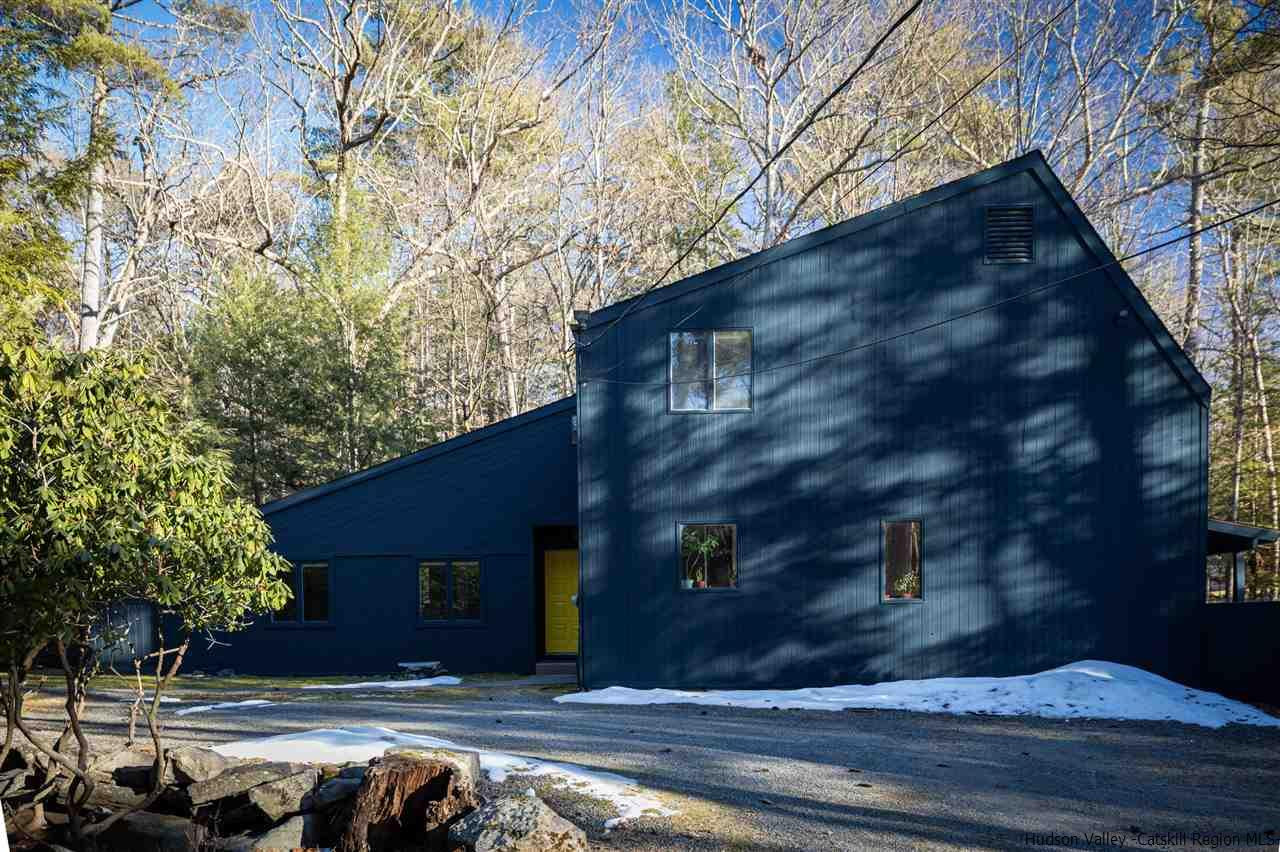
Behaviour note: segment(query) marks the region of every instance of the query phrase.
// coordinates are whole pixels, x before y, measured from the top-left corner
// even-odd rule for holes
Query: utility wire
[[[651,382],[583,377],[581,385],[596,383],[656,387],[666,387],[674,385],[697,384],[723,379],[753,376],[789,368],[802,366],[876,346],[964,319],[1049,290],[1083,277],[1162,249],[1280,204],[1278,197],[1179,236],[1026,291],[952,316],[836,351],[746,372],[693,380]]]
[[[811,114],[792,137],[753,179],[716,218],[714,222],[698,236],[673,264],[668,267],[657,281],[632,298],[624,311],[593,338],[576,347],[580,350],[588,348],[606,335],[643,301],[646,296],[657,288],[674,269],[688,257],[699,242],[708,235],[727,213],[751,188],[772,164],[816,118],[818,112],[849,84],[868,62],[886,39],[921,5],[917,2],[905,12],[881,38],[850,76],[845,79]],[[887,163],[896,161],[911,144],[940,121],[1012,59],[1021,53],[1022,45],[1032,42],[1054,24],[1074,5],[1074,0],[1068,0],[1056,13],[1037,29],[1035,33],[1019,44],[955,100],[935,116],[888,157],[883,159],[862,175],[854,185],[839,198],[841,202],[856,190]]]
[[[963,101],[984,84],[999,70],[1010,61],[1021,54],[1023,46],[1036,40],[1062,17],[1074,4],[1074,0],[1068,0],[1055,14],[1046,21],[1030,36],[1016,46],[962,94],[910,137],[888,157],[881,160],[859,178],[849,190],[842,194],[838,200],[842,202],[887,163],[896,161],[917,140],[925,133],[937,124]]]
[[[592,339],[574,347],[578,349],[586,349],[606,335],[632,311],[647,295],[660,286],[666,279],[695,249],[698,245],[748,193],[759,180],[819,116],[823,110],[845,89],[871,61],[887,39],[921,7],[923,0],[915,0],[909,8],[903,12],[872,46],[855,68],[811,110],[796,130],[778,150],[772,155],[750,180],[718,214],[715,218],[681,253],[674,262],[669,265],[659,278],[634,297],[621,314]]]

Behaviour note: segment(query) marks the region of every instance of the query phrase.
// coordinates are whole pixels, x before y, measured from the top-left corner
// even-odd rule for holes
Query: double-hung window
[[[327,623],[330,619],[330,576],[328,562],[304,562],[292,566],[283,578],[289,587],[291,595],[288,601],[278,610],[273,613],[272,620],[276,623]]]
[[[752,332],[748,330],[730,329],[673,332],[669,335],[670,411],[731,411],[750,410],[752,405]]]
[[[422,621],[479,621],[481,617],[481,595],[480,562],[472,560],[425,560],[419,564],[419,614]]]

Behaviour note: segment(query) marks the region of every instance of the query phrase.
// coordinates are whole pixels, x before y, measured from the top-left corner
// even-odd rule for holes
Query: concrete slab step
[[[540,661],[536,663],[535,670],[536,675],[576,675],[576,660],[569,659],[567,660],[552,660]]]

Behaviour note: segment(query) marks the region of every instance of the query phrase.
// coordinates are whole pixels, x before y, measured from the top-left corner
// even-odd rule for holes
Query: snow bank
[[[259,707],[274,706],[275,702],[262,699],[252,699],[238,702],[224,702],[207,705],[200,705],[176,710],[175,715],[186,715],[216,710],[252,707]]]
[[[1026,715],[1053,718],[1084,718],[1176,721],[1216,728],[1232,723],[1280,727],[1280,720],[1252,707],[1214,693],[1193,689],[1129,665],[1087,660],[1027,676],[1003,677],[942,678],[789,690],[733,690],[687,691],[663,689],[639,690],[616,686],[594,691],[558,696],[555,702],[614,705],[689,704],[759,708],[838,710],[849,708],[889,709],[958,714]]]
[[[641,789],[632,779],[612,773],[588,769],[574,764],[546,761],[498,752],[479,750],[434,737],[408,734],[381,727],[350,727],[341,729],[322,729],[252,740],[245,740],[215,746],[214,750],[226,756],[259,758],[276,761],[345,763],[366,761],[382,754],[391,746],[406,746],[422,748],[460,748],[478,751],[481,768],[492,782],[501,783],[510,775],[547,777],[580,793],[611,802],[620,815],[605,822],[605,827],[610,828],[644,814],[670,815],[675,812],[665,808],[657,798]]]
[[[348,684],[318,684],[302,686],[303,689],[322,690],[375,689],[379,688],[390,689],[408,689],[438,686],[451,686],[460,684],[462,679],[452,676],[437,676],[431,678],[352,683]]]

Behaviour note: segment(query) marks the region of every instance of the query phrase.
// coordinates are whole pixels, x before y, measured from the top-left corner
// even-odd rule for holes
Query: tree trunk
[[[90,170],[86,197],[84,258],[81,279],[80,329],[78,341],[78,351],[86,352],[98,346],[100,341],[104,247],[103,231],[104,207],[103,189],[106,173],[105,158],[97,149],[105,129],[107,90],[105,77],[95,73],[90,111],[88,149],[93,160]]]
[[[1239,307],[1240,297],[1238,270],[1231,248],[1230,233],[1223,238],[1228,245],[1222,252],[1221,256],[1231,325],[1231,338],[1233,446],[1231,475],[1232,487],[1230,511],[1230,520],[1239,521],[1243,463],[1245,404],[1245,355],[1244,326]]]
[[[1263,361],[1256,331],[1250,331],[1247,337],[1254,381],[1258,394],[1258,411],[1263,441],[1263,457],[1267,479],[1270,508],[1270,522],[1273,528],[1280,528],[1280,497],[1277,485],[1277,468],[1272,431],[1270,425],[1266,383],[1263,367]],[[1280,550],[1280,541],[1273,545],[1273,560],[1271,568],[1272,583],[1271,598],[1280,592]]]
[[[448,827],[480,804],[474,786],[476,769],[465,770],[466,762],[458,756],[443,759],[427,754],[403,754],[391,753],[368,770],[352,804],[350,819],[337,847],[341,852],[375,852],[408,848],[424,850],[448,850]]]
[[[1239,521],[1244,437],[1244,420],[1245,414],[1243,354],[1237,349],[1233,354],[1233,382],[1232,405],[1233,428],[1232,486],[1231,509],[1230,516],[1232,521]],[[1239,338],[1238,332],[1232,337]]]
[[[514,321],[508,299],[494,289],[490,291],[496,335],[498,344],[502,376],[502,385],[508,416],[516,416],[519,412],[519,396],[515,362],[514,341]]]
[[[1197,106],[1190,171],[1189,227],[1193,235],[1188,240],[1188,273],[1184,314],[1182,324],[1182,347],[1189,358],[1195,363],[1198,357],[1201,289],[1204,261],[1201,235],[1195,233],[1202,227],[1204,203],[1206,138],[1205,133],[1210,106],[1210,96],[1207,91],[1199,95]]]

